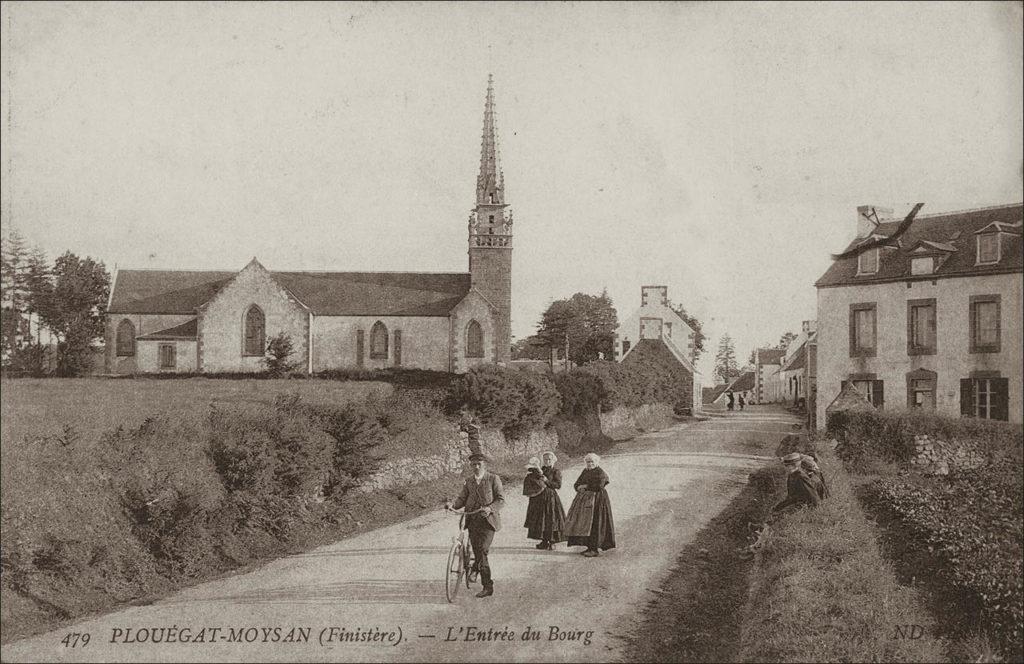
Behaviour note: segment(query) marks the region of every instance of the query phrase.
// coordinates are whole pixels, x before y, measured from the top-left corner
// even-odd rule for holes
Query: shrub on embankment
[[[860,509],[847,476],[831,451],[817,450],[832,495],[816,509],[802,509],[775,517],[756,552],[749,602],[744,613],[739,660],[793,662],[820,661],[941,661],[943,644],[934,637],[931,620],[919,604],[913,591],[899,585],[892,570],[879,553],[873,528]],[[924,627],[923,639],[898,638],[897,627],[909,631],[912,624]],[[784,487],[784,470],[777,467],[774,481]]]
[[[894,554],[914,570],[915,575],[939,589],[943,627],[956,639],[981,634],[995,643],[1009,660],[1024,660],[1024,569],[1024,527],[1019,516],[1024,512],[1024,482],[1021,477],[1022,437],[1020,426],[982,420],[949,418],[933,414],[862,412],[833,428],[841,443],[839,449],[855,469],[870,467],[870,461],[884,449],[886,440],[900,452],[895,461],[901,474],[877,479],[863,491],[864,500],[899,533],[900,544]],[[932,472],[936,464],[923,465],[910,463],[915,453],[914,436],[927,435],[944,454],[955,455],[957,448],[966,446],[983,459],[980,467],[972,468],[950,463],[940,468],[945,474],[924,475],[920,469]]]

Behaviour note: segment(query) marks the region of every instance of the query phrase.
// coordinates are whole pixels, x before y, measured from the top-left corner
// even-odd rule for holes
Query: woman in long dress
[[[541,540],[535,547],[539,549],[551,550],[554,544],[562,541],[563,537],[565,518],[565,512],[558,493],[562,483],[562,475],[560,470],[555,467],[557,458],[553,452],[547,451],[542,455],[543,463],[541,469],[545,483],[545,490],[538,500],[537,512],[540,516],[537,521],[536,526],[529,531],[528,538]]]
[[[604,487],[609,483],[609,477],[600,466],[600,456],[589,452],[584,458],[586,468],[582,472],[574,485],[580,496],[590,491],[595,494],[593,514],[589,536],[568,536],[567,541],[569,546],[587,546],[586,550],[581,553],[585,556],[594,557],[599,555],[599,550],[607,550],[615,547],[615,540],[613,518],[608,494]]]

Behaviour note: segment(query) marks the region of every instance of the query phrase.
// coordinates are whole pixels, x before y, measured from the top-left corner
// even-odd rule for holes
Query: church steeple
[[[480,293],[495,309],[494,326],[492,334],[494,362],[505,363],[510,360],[511,331],[512,212],[506,203],[503,173],[501,169],[496,132],[493,77],[489,75],[484,112],[480,170],[477,181],[476,204],[470,215],[468,232],[469,248],[469,269],[472,288]]]
[[[489,74],[485,103],[481,153],[481,161],[477,184],[477,204],[504,204],[504,183],[496,135],[493,80],[493,76]]]

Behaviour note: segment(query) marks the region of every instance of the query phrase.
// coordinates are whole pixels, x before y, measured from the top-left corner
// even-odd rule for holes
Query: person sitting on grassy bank
[[[785,456],[782,460],[788,472],[787,481],[787,497],[772,508],[773,513],[793,506],[808,506],[817,507],[821,499],[817,487],[807,474],[802,470],[801,465],[804,456],[796,451]]]
[[[830,495],[824,479],[824,476],[813,455],[802,455],[800,466],[804,473],[808,476],[816,491],[820,499],[825,499]]]

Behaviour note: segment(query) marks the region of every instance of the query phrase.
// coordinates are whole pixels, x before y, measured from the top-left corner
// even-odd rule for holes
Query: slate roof
[[[750,371],[741,373],[732,383],[730,383],[727,389],[736,392],[750,391],[754,389],[754,372]]]
[[[802,344],[800,349],[790,358],[790,361],[781,367],[781,371],[790,371],[799,369],[803,369],[806,365],[806,350]]]
[[[271,272],[273,277],[316,315],[335,316],[447,316],[470,290],[470,275],[466,273],[352,272]],[[159,314],[189,314],[210,300],[238,272],[158,270],[121,270],[117,274],[108,311],[114,313]]]
[[[785,349],[757,349],[758,357],[760,364],[781,364],[786,352]]]
[[[702,387],[702,402],[705,404],[713,404],[716,399],[726,390],[727,386],[726,384],[722,384],[711,387]]]
[[[197,319],[194,318],[180,325],[155,332],[135,337],[139,340],[197,340]]]
[[[881,248],[879,270],[875,275],[857,276],[857,256],[836,260],[815,284],[818,288],[860,284],[910,280],[925,280],[955,276],[967,276],[1024,271],[1024,253],[1021,233],[1024,204],[1017,204],[917,217],[906,232],[898,240],[899,248]],[[998,221],[1002,230],[1001,257],[998,264],[976,266],[976,232]],[[938,265],[935,273],[923,275],[910,275],[910,250],[922,242],[942,245],[948,257]],[[881,223],[873,233],[886,237],[893,232],[902,220]],[[846,250],[852,249],[865,238],[860,238],[850,243]]]

